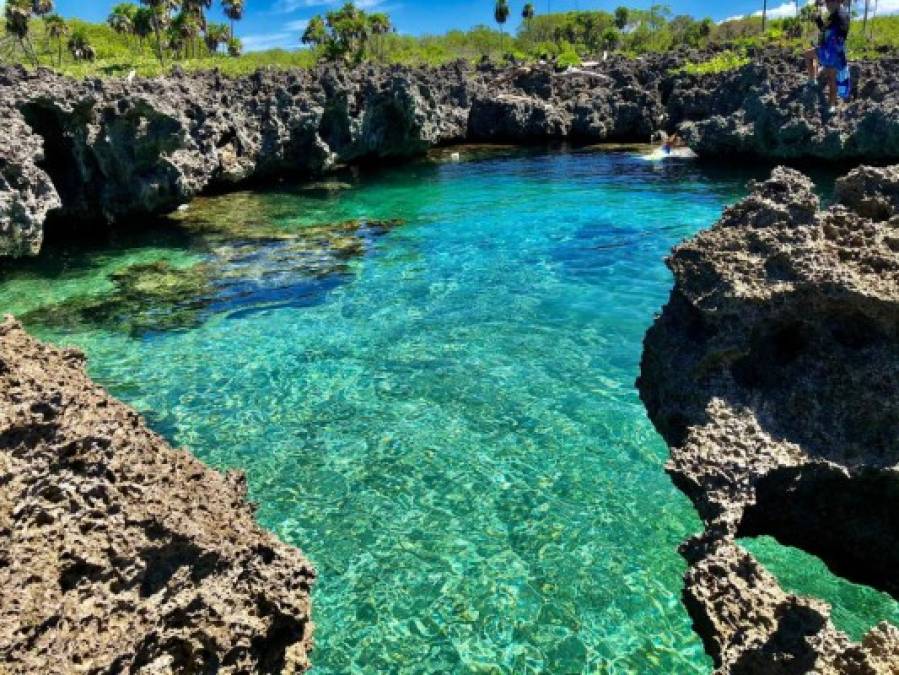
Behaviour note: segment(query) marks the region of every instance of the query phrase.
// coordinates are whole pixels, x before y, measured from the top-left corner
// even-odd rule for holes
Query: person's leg
[[[838,103],[837,94],[837,70],[833,68],[827,68],[825,71],[827,79],[829,103],[831,107],[835,107]]]
[[[812,48],[805,52],[806,67],[807,69],[809,79],[814,81],[817,77],[817,73],[818,69],[817,62],[818,57],[816,49]]]

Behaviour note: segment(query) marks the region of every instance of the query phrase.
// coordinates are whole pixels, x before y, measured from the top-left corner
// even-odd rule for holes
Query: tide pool
[[[316,673],[707,673],[712,667],[680,601],[683,564],[676,546],[702,528],[687,499],[673,487],[662,469],[668,451],[649,423],[634,388],[644,333],[667,298],[672,280],[662,261],[672,245],[716,221],[723,207],[744,195],[746,179],[766,174],[713,170],[691,162],[649,164],[633,153],[592,151],[484,151],[468,148],[460,164],[433,159],[373,173],[352,172],[318,183],[201,199],[175,221],[89,245],[56,242],[36,261],[18,263],[0,274],[0,312],[14,312],[41,338],[84,348],[92,377],[145,415],[153,428],[217,468],[246,470],[260,522],[313,559],[320,576],[315,595]]]

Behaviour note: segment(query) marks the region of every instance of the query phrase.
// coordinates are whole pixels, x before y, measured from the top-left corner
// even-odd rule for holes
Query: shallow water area
[[[18,263],[0,274],[0,311],[17,313],[39,337],[85,348],[92,376],[145,414],[154,428],[215,467],[244,469],[263,525],[302,548],[317,565],[315,672],[639,673],[708,672],[712,669],[680,600],[683,564],[676,546],[701,528],[691,506],[662,472],[667,450],[652,428],[634,389],[644,333],[672,285],[662,259],[675,243],[717,220],[723,207],[744,194],[746,181],[767,171],[723,171],[692,162],[645,163],[635,151],[458,148],[406,166],[374,172],[352,171],[321,181],[196,200],[187,210],[141,233],[119,232],[101,244],[52,243],[39,259]]]

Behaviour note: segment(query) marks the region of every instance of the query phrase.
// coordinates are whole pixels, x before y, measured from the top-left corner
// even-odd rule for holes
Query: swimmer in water
[[[664,142],[662,147],[663,153],[670,155],[674,149],[683,147],[684,143],[677,133],[675,133],[669,136],[662,137]]]

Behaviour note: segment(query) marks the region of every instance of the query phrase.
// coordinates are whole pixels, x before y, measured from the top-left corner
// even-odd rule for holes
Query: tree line
[[[536,14],[533,3],[525,3],[522,9],[522,23],[518,35],[519,46],[523,51],[545,56],[569,49],[581,54],[621,49],[628,52],[641,53],[651,51],[661,51],[682,45],[696,47],[709,41],[717,25],[710,18],[698,19],[688,15],[674,15],[669,6],[661,4],[652,5],[649,9],[636,9],[620,6],[612,12],[602,11],[579,11],[541,15]],[[498,23],[503,14],[502,7],[508,5],[508,0],[496,0],[495,17]]]
[[[324,16],[316,15],[310,19],[300,39],[302,43],[319,52],[322,57],[329,60],[348,60],[358,64],[369,54],[382,59],[384,55],[384,36],[395,30],[387,13],[368,13],[358,7],[352,2],[346,2],[340,9],[328,12]]]
[[[140,4],[125,2],[115,5],[107,18],[107,23],[117,34],[132,38],[141,53],[145,42],[151,43],[154,53],[161,64],[165,66],[166,58],[181,59],[225,52],[231,56],[241,56],[242,43],[235,33],[235,23],[243,18],[246,0],[221,0],[221,8],[229,24],[208,21],[207,12],[213,7],[213,0],[140,0]],[[38,54],[32,40],[32,19],[40,19],[43,23],[51,65],[61,66],[64,48],[77,61],[93,61],[98,55],[83,27],[73,27],[55,12],[54,0],[7,0],[4,10],[6,33],[0,40],[0,55],[17,47],[33,65],[39,65]],[[51,42],[55,42],[56,50],[50,49]]]
[[[440,64],[459,59],[474,60],[552,61],[564,67],[612,50],[631,55],[677,48],[716,45],[739,49],[753,45],[777,43],[792,47],[818,30],[811,21],[816,8],[796,0],[798,16],[771,20],[763,0],[758,14],[721,23],[674,14],[666,4],[655,4],[644,10],[621,6],[613,11],[575,11],[550,13],[551,1],[483,0],[484,24],[465,31],[452,30],[440,35],[411,36],[397,33],[388,13],[364,11],[361,3],[348,2],[310,19],[298,38],[307,50],[259,52],[216,64],[234,73],[260,66],[304,67],[319,59],[355,63],[370,60],[387,63]],[[6,33],[0,33],[0,60],[5,60],[4,49],[17,60],[48,62],[61,68],[66,54],[77,63],[98,59],[97,70],[110,71],[137,67],[148,73],[170,61],[190,59],[201,68],[206,57],[221,55],[241,56],[242,44],[235,34],[235,24],[245,16],[245,0],[125,0],[111,9],[105,27],[76,20],[65,21],[54,12],[54,0],[8,0],[5,5]],[[865,37],[871,30],[853,30],[850,42],[855,52],[876,57],[881,47],[899,44],[899,18],[877,18],[877,0],[852,0],[861,24],[867,15],[868,28],[877,23],[878,43]],[[217,23],[210,18],[214,4],[228,23]],[[522,17],[516,31],[510,31],[507,24],[516,16]],[[94,67],[83,66],[80,72],[92,72]]]
[[[155,53],[163,65],[168,54],[176,59],[200,56],[204,47],[208,54],[217,54],[224,47],[230,56],[239,56],[242,52],[242,44],[235,34],[235,23],[243,18],[245,7],[244,0],[221,0],[221,8],[230,25],[208,21],[206,13],[212,6],[213,0],[140,0],[140,6],[127,2],[116,5],[108,17],[108,23],[117,33],[135,36],[141,43],[146,39],[154,40]]]

